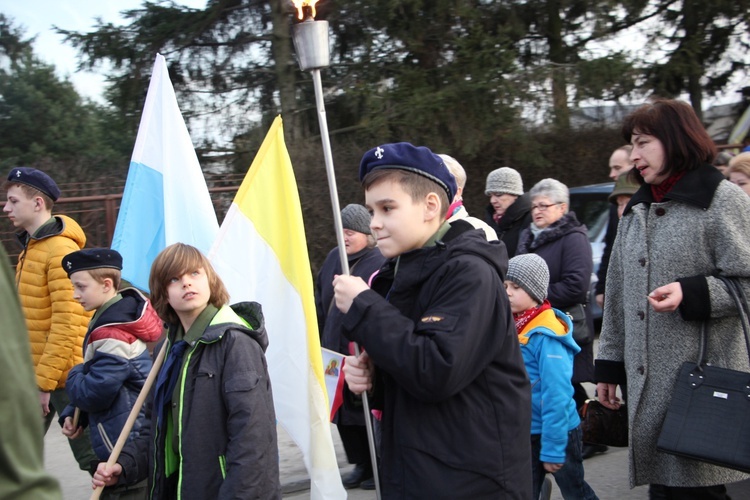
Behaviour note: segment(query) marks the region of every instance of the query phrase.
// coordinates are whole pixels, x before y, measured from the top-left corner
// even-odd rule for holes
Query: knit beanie
[[[493,193],[508,194],[520,196],[524,194],[522,178],[519,172],[509,167],[503,167],[492,171],[487,175],[486,184],[485,195],[489,196]]]
[[[544,259],[535,254],[532,253],[515,256],[510,260],[506,279],[518,285],[523,289],[535,300],[541,304],[546,299],[550,276],[548,267]]]
[[[371,231],[369,226],[371,219],[370,215],[364,206],[356,204],[348,204],[341,212],[342,224],[344,229],[349,229],[363,234],[370,235]]]

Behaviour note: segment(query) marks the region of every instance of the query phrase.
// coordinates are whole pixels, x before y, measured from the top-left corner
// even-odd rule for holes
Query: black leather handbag
[[[576,343],[580,346],[586,345],[590,343],[594,340],[594,335],[589,327],[586,315],[586,304],[576,304],[576,305],[568,309],[565,313],[571,320],[573,324],[573,337]]]
[[[701,345],[698,362],[684,362],[679,372],[668,411],[657,444],[657,450],[750,473],[750,373],[709,365],[705,362],[708,328],[706,321],[701,332]],[[750,343],[747,300],[741,287],[736,281],[721,277],[734,300],[740,317],[749,357],[750,353]]]

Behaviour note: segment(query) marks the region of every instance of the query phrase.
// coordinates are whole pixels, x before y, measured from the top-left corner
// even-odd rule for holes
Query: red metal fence
[[[103,178],[92,182],[61,184],[60,186],[63,197],[56,202],[53,213],[67,215],[76,220],[83,228],[87,237],[86,247],[110,247],[122,197],[125,181],[121,179]],[[245,174],[204,174],[219,222],[222,221]],[[15,236],[16,229],[5,216],[0,220],[0,239],[7,252],[14,267],[21,249]],[[1,203],[5,204],[5,192]]]

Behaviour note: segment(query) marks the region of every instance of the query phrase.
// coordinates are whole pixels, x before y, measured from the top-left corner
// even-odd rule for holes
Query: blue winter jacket
[[[84,342],[84,363],[74,366],[69,373],[65,387],[71,402],[61,414],[60,419],[61,425],[66,417],[73,416],[76,406],[82,410],[80,425],[89,425],[92,445],[98,458],[103,461],[107,460],[147,377],[152,365],[146,342],[155,342],[163,332],[163,324],[147,299],[136,289],[129,288],[121,291],[121,298],[110,305],[90,324]],[[144,421],[144,413],[142,409],[128,439],[133,439],[140,434]]]
[[[523,357],[532,388],[532,412],[531,435],[541,435],[541,446],[540,461],[551,463],[564,463],[569,431],[580,425],[580,420],[573,397],[573,387],[571,383],[574,355],[581,350],[574,340],[572,334],[572,323],[569,317],[559,310],[553,308],[544,311],[530,321],[519,335],[519,340]]]

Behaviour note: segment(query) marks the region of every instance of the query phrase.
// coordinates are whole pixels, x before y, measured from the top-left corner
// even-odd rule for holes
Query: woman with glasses
[[[550,280],[548,297],[552,307],[565,311],[578,310],[586,311],[588,330],[593,333],[593,322],[585,305],[588,299],[593,268],[592,252],[587,233],[587,228],[576,218],[575,213],[569,211],[569,190],[564,184],[554,179],[548,178],[540,181],[530,190],[532,223],[520,235],[517,254],[534,253],[545,259],[550,271]],[[574,358],[573,386],[576,403],[579,409],[588,397],[581,382],[593,382],[593,341],[580,345],[581,350]]]

